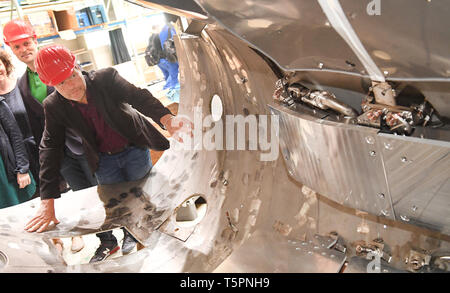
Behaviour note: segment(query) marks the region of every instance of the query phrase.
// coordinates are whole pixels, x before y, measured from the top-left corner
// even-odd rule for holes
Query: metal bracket
[[[342,238],[339,236],[337,232],[331,231],[328,236],[323,236],[316,234],[315,237],[319,243],[323,246],[326,246],[327,249],[331,249],[336,250],[344,254],[346,253],[347,249],[344,243]]]
[[[431,256],[427,251],[423,250],[419,251],[415,250],[411,250],[409,255],[410,256],[406,258],[405,262],[408,266],[408,270],[415,272],[421,269],[426,266],[430,265]]]
[[[356,245],[356,255],[362,257],[366,257],[364,258],[369,259],[369,254],[374,254],[379,255],[381,259],[382,259],[388,263],[390,263],[392,259],[391,255],[385,251],[385,245],[383,239],[379,238],[377,238],[372,241],[368,242],[368,243],[362,240],[355,243]]]

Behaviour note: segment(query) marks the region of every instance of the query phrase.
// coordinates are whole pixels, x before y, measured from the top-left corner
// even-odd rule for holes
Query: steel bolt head
[[[393,146],[389,143],[385,142],[384,145],[385,149],[390,150],[394,149],[393,148]]]
[[[375,139],[371,136],[367,136],[365,139],[368,144],[374,144],[375,143]]]
[[[410,220],[407,216],[401,215],[400,216],[400,217],[403,221],[407,222],[411,221]]]
[[[381,210],[381,214],[384,216],[389,216],[389,213],[385,210]]]

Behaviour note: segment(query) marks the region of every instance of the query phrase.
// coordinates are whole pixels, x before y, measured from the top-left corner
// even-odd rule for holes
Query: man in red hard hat
[[[82,71],[76,63],[74,55],[62,45],[51,45],[40,50],[35,62],[36,68],[40,78],[45,84],[55,87],[56,91],[47,97],[44,102],[45,120],[45,130],[40,146],[41,174],[41,206],[36,216],[24,228],[30,232],[44,232],[51,222],[59,223],[55,216],[54,199],[60,197],[55,176],[62,160],[59,154],[64,146],[63,138],[66,129],[71,128],[82,139],[84,148],[90,167],[100,184],[109,184],[142,179],[152,167],[149,149],[164,150],[169,148],[169,142],[143,115],[149,117],[172,135],[183,127],[183,123],[192,127],[192,122],[174,116],[148,90],[137,88],[120,76],[115,69],[109,68],[88,72]],[[117,243],[104,251],[107,253],[116,247]]]

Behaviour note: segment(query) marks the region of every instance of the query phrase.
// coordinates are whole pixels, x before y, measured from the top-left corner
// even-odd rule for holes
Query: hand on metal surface
[[[54,199],[47,199],[45,200],[41,200],[41,204],[39,209],[35,217],[33,218],[26,224],[25,229],[28,232],[36,232],[40,233],[46,231],[52,221],[55,225],[60,223],[55,216]]]
[[[179,116],[175,116],[168,114],[161,118],[161,123],[165,126],[167,130],[170,134],[172,136],[178,141],[182,143],[183,141],[182,137],[179,135],[183,133],[189,135],[193,137],[192,129],[193,130],[194,129],[194,125],[193,124],[188,118]]]
[[[19,173],[17,173],[17,182],[19,186],[20,189],[24,188],[30,184],[31,183],[31,179],[28,173],[23,174]]]

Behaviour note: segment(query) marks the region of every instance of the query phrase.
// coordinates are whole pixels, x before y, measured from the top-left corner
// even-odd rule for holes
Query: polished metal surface
[[[302,241],[289,239],[280,235],[276,237],[270,234],[266,235],[258,231],[247,241],[241,246],[238,252],[234,253],[215,270],[216,273],[224,273],[228,272],[243,273],[290,273],[294,272],[299,273],[338,273],[341,269],[346,259],[345,253],[328,249],[324,243],[320,243],[316,238],[306,241]],[[260,250],[255,253],[255,247],[263,246]]]
[[[204,10],[233,32],[273,58],[279,65],[288,70],[327,69],[347,72],[360,73],[365,69],[343,38],[334,29],[331,22],[321,8],[319,1],[305,1],[285,0],[276,2],[265,0],[250,1],[226,0],[197,0]],[[352,28],[375,64],[389,78],[406,78],[445,79],[448,83],[450,63],[448,29],[450,24],[448,18],[450,7],[442,1],[405,0],[397,1],[380,1],[380,14],[372,15],[369,8],[370,1],[348,0],[339,1],[322,1],[324,5],[334,9],[337,2],[342,8]]]
[[[446,234],[450,234],[450,142],[379,134],[377,138],[382,156],[394,211],[397,219],[441,231]]]
[[[377,129],[367,127],[350,125],[323,120],[291,110],[279,105],[273,105],[270,110],[280,116],[280,146],[290,174],[298,181],[341,204],[377,215],[382,215],[392,219],[415,223],[450,235],[450,143],[444,141],[398,136],[386,134],[379,134]]]
[[[389,82],[411,84],[418,88],[439,112],[442,116],[450,117],[450,93],[449,89],[450,81],[450,40],[448,33],[449,21],[448,16],[450,7],[442,1],[405,0],[397,1],[376,1],[342,0],[306,1],[286,0],[273,2],[267,0],[249,1],[227,0],[197,0],[198,4],[207,12],[210,17],[273,60],[281,68],[288,71],[306,72],[307,77],[315,76],[313,82],[322,86],[330,85],[340,79],[342,74],[361,77],[379,81],[383,78]],[[326,12],[343,10],[341,19],[332,18],[335,13]],[[348,23],[343,34],[340,23]],[[341,83],[339,87],[348,87],[350,83]],[[326,73],[330,73],[334,77],[330,79]]]
[[[358,58],[346,43],[332,27],[317,1],[296,1],[284,0],[280,1],[258,0],[245,1],[233,0],[199,0],[198,2],[210,16],[241,38],[247,41],[271,58],[285,70],[334,70],[359,74],[364,68]]]
[[[203,10],[192,0],[158,0],[154,1],[140,0],[128,0],[129,2],[134,3],[141,6],[145,8],[149,8],[157,10],[161,10],[171,14],[186,17],[205,20],[207,18]]]
[[[374,129],[317,119],[311,116],[303,115],[280,106],[270,106],[273,113],[280,116],[280,146],[289,172],[296,180],[342,204],[377,215],[383,215],[391,219],[395,219],[391,204],[389,189],[385,177],[382,158],[375,143],[375,139],[378,131]]]
[[[366,49],[370,54],[377,65],[382,71],[387,71],[387,78],[422,78],[426,79],[437,78],[446,79],[449,83],[450,54],[449,50],[450,40],[448,33],[450,8],[446,2],[440,1],[405,0],[397,1],[381,1],[380,11],[379,15],[368,15],[367,10],[367,3],[355,0],[340,0],[341,6],[350,16],[352,26]]]
[[[373,81],[382,82],[386,82],[383,74],[372,59],[355,32],[346,14],[342,8],[338,0],[317,0],[320,6],[328,19],[329,23],[348,45],[356,55],[363,65],[368,74]]]

